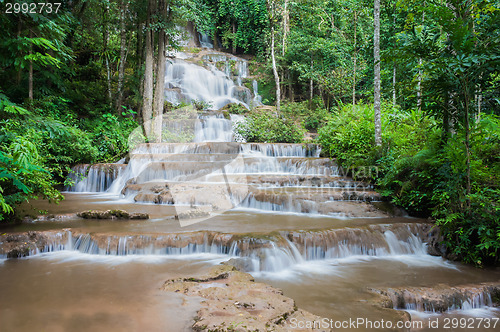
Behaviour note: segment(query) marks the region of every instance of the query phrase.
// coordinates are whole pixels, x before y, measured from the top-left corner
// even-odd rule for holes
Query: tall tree
[[[127,43],[127,35],[126,22],[128,17],[128,13],[129,0],[121,0],[120,5],[120,61],[118,73],[118,79],[117,90],[116,105],[117,113],[120,113],[122,104],[123,96],[123,88],[125,72],[125,68],[128,52],[129,43]]]
[[[374,0],[374,112],[375,134],[375,143],[378,147],[382,144],[381,129],[381,99],[380,90],[381,86],[380,67],[380,0]]]
[[[273,73],[275,81],[276,91],[276,108],[278,113],[280,110],[280,101],[281,97],[280,86],[280,81],[277,69],[275,53],[275,26],[277,19],[277,15],[276,4],[274,0],[268,0],[268,7],[270,19],[271,31],[271,56]]]
[[[168,43],[167,39],[167,35],[165,31],[167,25],[168,15],[168,4],[166,0],[160,0],[158,6],[159,24],[160,28],[158,32],[158,47],[157,66],[156,73],[157,77],[154,92],[153,117],[155,120],[154,126],[155,128],[154,133],[155,133],[154,137],[157,142],[161,142],[162,118],[163,120],[165,78],[166,56],[166,51]]]
[[[149,0],[148,4],[146,24],[145,57],[145,65],[143,89],[143,96],[142,115],[145,135],[149,138],[151,133],[151,125],[150,121],[152,117],[153,109],[153,73],[154,51],[153,20],[153,13],[155,9],[155,0]]]

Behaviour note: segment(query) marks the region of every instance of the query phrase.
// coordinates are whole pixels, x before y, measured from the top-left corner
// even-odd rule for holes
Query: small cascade
[[[213,67],[210,70],[200,66],[178,59],[171,59],[166,66],[165,82],[166,90],[166,100],[174,104],[178,104],[181,102],[191,103],[192,102],[205,102],[210,109],[218,109],[229,103],[241,103],[241,101],[233,97],[233,92],[235,85],[233,81],[228,78],[226,74]]]
[[[453,287],[442,285],[430,288],[422,287],[410,287],[402,289],[396,288],[382,291],[382,294],[386,295],[392,302],[394,309],[399,309],[433,313],[439,313],[460,310],[467,310],[487,308],[493,306],[492,293],[498,292],[498,286],[485,284],[486,285],[466,285]]]
[[[197,121],[195,129],[195,142],[231,142],[233,139],[232,124],[231,120],[226,120],[222,114],[218,114],[214,116],[210,116],[202,115],[199,117],[200,121]]]
[[[243,86],[243,82],[248,76],[248,65],[246,60],[221,54],[216,53],[212,54],[204,55],[200,61],[207,63],[203,66],[199,65],[192,62],[178,58],[169,59],[166,66],[165,83],[166,90],[165,91],[166,100],[172,104],[177,105],[182,102],[187,103],[204,103],[208,109],[217,110],[230,103],[237,103],[249,108],[254,98],[251,90]]]
[[[253,102],[254,106],[258,106],[262,105],[262,97],[259,95],[258,90],[258,82],[255,80],[253,80],[252,83],[254,97]]]
[[[224,255],[238,259],[249,260],[250,272],[257,271],[277,272],[307,261],[332,260],[355,256],[378,257],[387,257],[403,255],[426,255],[425,242],[427,225],[421,224],[396,224],[392,225],[374,225],[367,228],[350,228],[319,231],[294,231],[259,237],[242,234],[229,234],[214,232],[179,233],[155,235],[125,235],[91,234],[74,232],[40,232],[35,235],[38,247],[32,249],[29,254],[34,255],[39,253],[65,250],[94,255],[124,256],[131,255],[186,255],[206,253]],[[0,257],[8,248],[0,246]],[[471,306],[477,305],[479,299],[471,302]],[[15,241],[2,242],[0,237],[0,243],[10,244]],[[26,242],[25,237],[18,240]]]
[[[83,164],[81,165],[77,165],[73,168],[73,172],[69,174],[69,177],[75,185],[66,188],[67,191],[80,192],[105,192],[120,175],[127,165],[123,164],[95,164],[93,165]]]
[[[213,49],[214,46],[210,37],[208,34],[209,33],[203,32],[205,33],[199,33],[199,38],[201,46],[206,48]]]
[[[339,217],[349,217],[358,215],[345,206],[345,202],[369,202],[382,200],[369,184],[339,176],[339,168],[332,160],[320,157],[321,149],[315,144],[261,143],[246,143],[234,142],[235,138],[233,131],[234,123],[241,120],[241,116],[232,116],[230,120],[220,113],[207,113],[199,114],[195,113],[180,121],[166,120],[168,129],[175,142],[175,134],[193,138],[187,143],[156,143],[140,144],[131,152],[128,164],[113,168],[96,165],[77,168],[77,172],[88,172],[88,176],[70,190],[75,191],[108,191],[139,203],[173,204],[176,208],[185,205],[206,206],[208,212],[224,211],[235,207],[278,212],[318,214]]]

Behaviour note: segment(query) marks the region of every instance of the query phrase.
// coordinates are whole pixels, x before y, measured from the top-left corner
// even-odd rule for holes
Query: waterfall
[[[259,95],[258,90],[258,82],[255,80],[253,80],[252,83],[254,97],[253,102],[255,107],[256,106],[262,105],[262,97]]]
[[[105,192],[111,185],[121,174],[121,173],[126,166],[125,164],[97,164],[93,165],[83,164],[73,167],[73,172],[69,174],[69,178],[74,182],[74,186],[68,186],[65,190],[76,192]]]
[[[403,255],[411,256],[426,255],[426,224],[396,224],[392,225],[374,225],[367,228],[349,228],[318,231],[300,231],[284,232],[263,238],[242,234],[236,235],[214,232],[198,232],[155,235],[113,235],[93,233],[45,231],[37,233],[37,237],[44,240],[39,242],[44,245],[29,253],[31,255],[64,250],[92,255],[121,256],[134,255],[188,255],[206,253],[224,255],[235,258],[250,260],[252,268],[251,272],[278,272],[306,262],[347,258],[355,256],[376,257],[397,257]],[[476,306],[483,301],[479,298],[470,302],[470,306]],[[0,246],[0,259],[2,256],[2,246]],[[395,247],[394,242],[399,243]]]
[[[230,61],[221,56],[214,55],[206,58],[211,61],[207,67],[202,66],[180,59],[169,59],[166,66],[165,83],[166,90],[165,92],[166,100],[175,105],[181,102],[189,103],[196,102],[201,102],[206,104],[209,109],[218,109],[230,103],[239,103],[249,108],[251,100],[251,92],[246,88],[242,86],[242,79],[247,77],[248,73],[247,65],[246,61],[242,60],[236,61],[237,65],[236,85],[232,78]],[[216,62],[224,62],[224,72],[217,68]]]
[[[436,288],[416,287],[406,287],[402,289],[397,288],[384,290],[383,293],[391,300],[394,309],[400,309],[421,312],[436,313],[449,312],[457,310],[468,310],[481,309],[493,306],[492,293],[497,291],[494,286],[486,284],[481,286],[481,285],[469,286],[465,285],[456,287],[446,286],[442,285]]]
[[[204,32],[199,34],[199,39],[202,47],[213,49],[214,46],[210,37],[206,32]]]

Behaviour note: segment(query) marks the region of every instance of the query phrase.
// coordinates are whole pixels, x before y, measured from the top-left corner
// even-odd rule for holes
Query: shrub
[[[261,111],[250,114],[245,121],[237,123],[235,130],[240,135],[248,142],[293,143],[298,143],[302,142],[304,134],[304,130],[298,125],[289,119],[287,119],[275,113]]]

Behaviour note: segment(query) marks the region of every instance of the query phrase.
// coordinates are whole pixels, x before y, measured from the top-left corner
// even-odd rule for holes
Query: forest
[[[129,152],[128,137],[132,130],[155,117],[169,112],[177,106],[165,101],[164,88],[165,65],[170,51],[200,52],[202,36],[211,39],[214,49],[248,58],[250,73],[257,79],[263,104],[274,107],[247,109],[235,106],[233,111],[245,115],[248,120],[237,129],[248,142],[303,143],[305,134],[322,147],[322,153],[350,172],[353,178],[371,182],[381,195],[413,216],[431,219],[439,227],[450,258],[479,266],[498,265],[500,260],[500,2],[496,0],[293,0],[76,0],[53,2],[53,7],[30,11],[32,1],[0,1],[0,7],[0,217],[0,223],[14,223],[23,217],[17,207],[24,201],[43,198],[55,202],[63,199],[62,192],[73,165],[118,161]],[[194,36],[195,47],[187,47],[182,42],[190,31]],[[377,172],[363,173],[352,171],[364,167],[374,168]],[[196,105],[200,110],[211,105]]]

